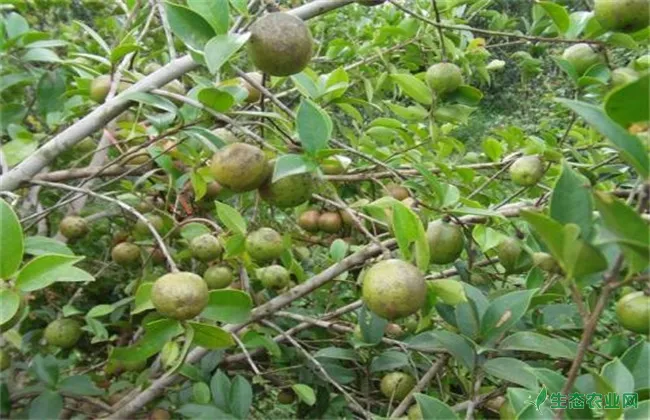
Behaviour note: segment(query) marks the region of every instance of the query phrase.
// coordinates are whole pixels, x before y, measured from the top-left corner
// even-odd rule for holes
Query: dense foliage
[[[650,418],[650,180],[650,110],[650,1],[362,0],[150,0],[10,0],[0,5],[0,332],[0,412],[3,418],[210,418],[505,418]]]

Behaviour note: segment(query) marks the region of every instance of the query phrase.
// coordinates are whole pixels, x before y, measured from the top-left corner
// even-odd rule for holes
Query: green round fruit
[[[97,144],[95,140],[90,137],[85,138],[75,145],[75,150],[79,152],[84,154],[92,152],[96,150],[97,146]]]
[[[148,75],[155,72],[156,71],[160,70],[162,67],[159,63],[155,62],[150,62],[144,67],[143,72],[146,75]]]
[[[596,0],[594,4],[594,13],[596,18],[603,28],[605,29],[623,32],[633,32],[647,27],[650,23],[650,0]]]
[[[374,313],[388,320],[393,320],[411,315],[421,309],[426,299],[427,287],[423,276],[417,268],[409,263],[398,259],[389,259],[377,263],[367,270],[363,276],[362,297],[365,304]]]
[[[346,157],[342,156],[338,156],[334,155],[336,156],[331,156],[324,160],[320,165],[322,172],[327,175],[338,175],[344,173],[346,170],[346,165],[344,164],[344,160],[350,161]]]
[[[634,287],[628,286],[624,286],[620,288],[619,293],[620,297],[626,296],[626,295],[637,292],[637,291]]]
[[[213,134],[220,138],[223,142],[227,144],[231,144],[240,143],[241,140],[230,130],[226,128],[221,127],[216,129],[212,131]]]
[[[463,159],[466,162],[470,164],[478,163],[480,160],[480,154],[476,152],[469,152],[467,153],[466,153]]]
[[[184,95],[186,92],[185,86],[183,84],[180,80],[174,80],[164,85],[162,89],[168,92],[180,95]]]
[[[515,184],[528,187],[533,186],[543,177],[544,169],[542,161],[536,156],[531,155],[529,156],[524,156],[519,158],[510,166],[509,171],[511,179]]]
[[[284,250],[283,240],[281,235],[273,229],[267,227],[263,227],[249,234],[246,239],[245,245],[248,253],[252,259],[259,263],[264,263],[272,261],[280,257],[280,256]]]
[[[602,55],[595,52],[590,45],[583,43],[579,43],[571,46],[565,49],[563,53],[562,58],[566,60],[573,65],[578,75],[582,76],[588,69],[596,64],[603,62],[603,58]]]
[[[263,151],[257,147],[243,143],[230,144],[216,152],[213,156],[210,168],[214,179],[222,185],[236,192],[243,192],[253,190],[257,188],[265,181],[269,174],[267,159]]]
[[[207,285],[210,290],[221,289],[228,287],[232,282],[234,277],[232,269],[230,267],[221,265],[215,265],[208,268],[204,273],[203,278]]]
[[[223,188],[218,182],[214,181],[209,183],[206,186],[205,198],[208,199],[216,199],[223,190]]]
[[[167,317],[180,320],[185,320],[193,318],[203,311],[208,302],[209,293],[207,283],[199,276],[190,272],[178,272],[164,275],[156,280],[151,290],[151,300],[154,306],[159,313]]]
[[[641,334],[650,334],[650,296],[645,294],[642,290],[638,292],[632,293],[623,296],[616,304],[616,312],[617,318],[622,327],[630,331]]]
[[[306,202],[311,198],[314,179],[310,173],[299,173],[301,174],[290,175],[273,182],[270,181],[261,186],[259,190],[261,197],[267,202],[275,206],[282,208],[290,208],[298,206]]]
[[[223,247],[217,238],[210,234],[204,234],[193,238],[190,242],[189,247],[192,257],[200,261],[206,262],[214,260],[220,257],[223,251]]]
[[[124,158],[123,163],[127,165],[143,165],[149,162],[150,157],[146,149],[138,146],[134,146],[128,149],[127,149],[125,153],[123,154]]]
[[[318,226],[321,231],[328,233],[336,233],[340,231],[342,227],[343,222],[341,216],[338,212],[323,212],[320,216],[318,220]]]
[[[385,187],[389,195],[395,199],[400,201],[405,199],[409,197],[409,190],[406,188],[400,185],[392,183],[388,183]]]
[[[550,254],[543,252],[533,252],[532,257],[533,265],[539,268],[544,271],[551,273],[558,273],[561,271],[559,266],[555,260]]]
[[[248,53],[255,66],[263,72],[275,76],[288,76],[301,72],[307,65],[311,59],[313,41],[307,25],[299,18],[284,12],[277,12],[268,14],[257,20],[250,28],[251,35],[248,42]]]
[[[454,64],[450,63],[440,63],[432,65],[427,71],[425,77],[430,88],[439,94],[449,93],[454,91],[464,83],[463,76],[460,68]]]
[[[289,285],[290,279],[290,273],[283,266],[277,265],[272,265],[261,269],[259,276],[260,280],[262,284],[265,288],[270,289],[279,290],[284,288]]]
[[[3,349],[0,349],[0,371],[3,371],[9,368],[11,364],[11,358],[8,352]]]
[[[459,257],[463,250],[464,246],[464,236],[461,227],[455,224],[451,224],[441,220],[437,220],[429,224],[427,231],[427,239],[429,243],[431,262],[438,264],[448,264],[453,262]]]
[[[118,264],[124,266],[130,266],[138,264],[140,261],[140,247],[132,243],[128,242],[123,242],[118,244],[112,249],[111,254],[113,261]]]
[[[625,85],[636,81],[639,77],[638,73],[634,70],[630,68],[626,67],[621,67],[623,68],[618,68],[612,71],[611,78],[612,76],[612,83],[614,87],[624,86]]]
[[[299,226],[303,229],[308,232],[317,232],[319,228],[318,224],[320,215],[320,212],[317,210],[307,210],[300,215],[297,222]]]
[[[388,323],[385,328],[385,334],[389,337],[395,339],[399,338],[403,336],[404,332],[403,328],[398,324],[394,323]]]
[[[530,264],[520,264],[520,258],[524,258],[522,254],[526,252],[519,241],[513,238],[507,238],[497,247],[497,253],[501,264],[509,274],[516,274],[524,272],[530,269]]]
[[[111,84],[111,75],[101,75],[96,77],[91,81],[89,95],[90,99],[98,103],[103,103],[109,92]]]
[[[45,339],[48,344],[60,347],[66,349],[73,347],[79,340],[82,334],[81,325],[76,320],[70,319],[58,319],[48,324],[44,331],[44,335]]]
[[[88,233],[89,229],[88,225],[85,219],[77,216],[67,216],[60,222],[59,229],[61,234],[65,237],[70,240],[78,239],[84,236]]]
[[[395,401],[400,401],[404,399],[413,388],[416,383],[415,379],[410,375],[402,372],[391,372],[384,376],[381,381],[380,388],[381,391],[384,396]]]
[[[408,409],[407,416],[408,420],[424,420],[421,410],[417,404],[415,404]]]
[[[164,222],[161,216],[154,214],[150,213],[144,215],[145,218],[154,229],[159,233],[163,230],[164,226]],[[151,231],[145,222],[140,219],[139,218],[134,226],[134,232],[141,236],[147,237],[151,237],[153,236]]]
[[[278,403],[285,405],[292,404],[295,400],[295,393],[291,390],[286,389],[288,390],[283,390],[278,393],[277,399]]]

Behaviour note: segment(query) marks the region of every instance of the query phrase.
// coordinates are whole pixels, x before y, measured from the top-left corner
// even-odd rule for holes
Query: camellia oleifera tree
[[[264,0],[66,2],[25,0],[5,2],[1,9],[0,148],[0,329],[0,409],[7,418],[410,418],[648,418],[650,291],[648,286],[650,166],[648,157],[650,1],[626,0],[508,2],[484,0],[327,0],[279,2]],[[506,102],[512,113],[497,112]]]

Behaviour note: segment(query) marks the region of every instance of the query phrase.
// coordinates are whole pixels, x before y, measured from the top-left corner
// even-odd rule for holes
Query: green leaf
[[[110,57],[110,63],[117,64],[123,57],[132,52],[138,51],[141,48],[135,44],[123,44],[125,45],[120,45],[111,51]]]
[[[622,159],[635,168],[643,178],[647,178],[650,174],[650,160],[646,148],[638,137],[628,133],[626,130],[606,115],[604,111],[593,105],[582,102],[564,99],[557,99],[557,101],[570,108],[584,119],[599,132],[609,140],[621,154]]]
[[[641,338],[624,353],[621,358],[622,362],[628,369],[633,374],[635,387],[635,391],[650,390],[650,343],[644,339]]]
[[[0,289],[0,325],[5,323],[15,316],[18,311],[20,307],[20,296],[14,291],[10,289]]]
[[[466,105],[471,106],[475,106],[481,101],[483,97],[483,93],[478,89],[474,87],[467,85],[461,85],[452,93],[447,96],[446,99]]]
[[[45,390],[30,403],[28,416],[29,420],[38,420],[55,418],[59,418],[63,407],[63,397],[55,391],[49,390]]]
[[[235,102],[235,98],[229,93],[217,88],[212,87],[208,87],[200,90],[198,94],[198,100],[209,108],[210,108],[218,112],[225,112],[229,110]]]
[[[591,236],[592,232],[592,220],[593,204],[590,191],[591,189],[589,181],[583,176],[575,171],[565,162],[563,165],[562,173],[553,190],[551,198],[550,211],[551,217],[562,224],[574,223],[580,227],[581,237],[588,240]]]
[[[443,303],[454,306],[463,302],[467,302],[467,298],[464,289],[463,284],[459,281],[451,279],[442,279],[428,282],[428,286]]]
[[[193,400],[200,404],[207,404],[211,401],[210,389],[208,385],[204,382],[195,382],[192,387],[192,396]]]
[[[230,388],[229,401],[230,412],[240,419],[248,419],[252,403],[252,388],[249,382],[244,377],[237,375],[233,380]]]
[[[499,348],[508,351],[531,351],[546,354],[554,358],[563,358],[571,360],[575,358],[575,351],[566,346],[562,341],[533,332],[525,331],[527,332],[517,332],[507,337],[499,343]]]
[[[601,376],[609,382],[618,394],[631,393],[635,390],[635,383],[633,375],[621,361],[620,359],[616,358],[615,359],[605,364],[601,371]]]
[[[358,361],[359,359],[357,354],[354,350],[336,347],[327,347],[322,349],[321,349],[314,354],[314,358],[325,358],[341,360]]]
[[[22,56],[22,60],[26,62],[36,62],[55,63],[59,63],[61,60],[55,52],[49,49],[43,48],[34,48],[29,50]]]
[[[370,372],[374,373],[384,371],[388,371],[398,369],[409,365],[409,359],[406,353],[399,351],[389,350],[382,353],[378,356],[373,359],[370,366]]]
[[[227,33],[229,24],[229,5],[228,0],[214,0],[207,2],[204,0],[188,0],[187,3],[190,8],[205,19],[212,27],[217,35]]]
[[[37,257],[28,262],[19,272],[16,278],[16,287],[22,291],[26,292],[38,290],[46,287],[61,279],[56,277],[58,273],[67,274],[71,268],[75,268],[71,266],[84,258],[82,257],[54,254],[45,254]],[[71,273],[75,275],[80,273]]]
[[[650,114],[650,95],[647,94],[650,90],[650,74],[646,74],[633,82],[614,90],[606,97],[604,107],[607,114],[610,118],[619,124],[626,127],[634,123],[647,121]]]
[[[107,304],[99,304],[101,305],[97,305],[90,309],[86,315],[86,317],[91,318],[96,318],[104,316],[109,314],[113,312],[115,308],[111,305]]]
[[[210,383],[210,387],[214,404],[220,409],[225,411],[229,411],[229,405],[228,401],[230,394],[231,385],[231,381],[225,373],[220,370],[217,370],[211,379]]]
[[[226,204],[215,200],[216,211],[217,209],[217,214],[222,223],[231,231],[242,235],[246,235],[247,226],[245,220],[237,210]]]
[[[55,357],[51,355],[43,356],[39,354],[33,357],[32,362],[29,367],[30,374],[42,382],[52,387],[53,387],[59,382],[59,368],[58,363]]]
[[[230,289],[210,290],[208,303],[200,316],[214,321],[218,321],[228,323],[238,323],[245,322],[250,316],[253,304],[249,294],[240,290]]]
[[[299,138],[306,153],[314,155],[319,151],[327,148],[332,132],[332,121],[328,114],[316,104],[308,99],[303,99],[301,102],[297,111],[296,124]]]
[[[411,260],[411,255],[410,244],[415,241],[416,260],[416,264],[420,270],[424,271],[429,267],[430,258],[428,242],[426,239],[426,233],[421,221],[414,211],[401,202],[394,200],[392,203],[392,219],[391,221],[397,242],[404,259]]]
[[[499,141],[493,137],[487,137],[482,143],[482,148],[486,155],[494,162],[499,161],[504,151],[503,147],[500,141]]]
[[[639,272],[645,269],[650,262],[650,227],[640,216],[634,209],[627,205],[622,201],[608,194],[599,192],[594,192],[596,206],[608,231],[613,234],[622,250],[633,273]]]
[[[208,420],[218,419],[219,420],[226,420],[235,419],[233,417],[213,405],[205,404],[188,403],[181,406],[176,412],[189,419]]]
[[[293,384],[291,388],[302,402],[312,407],[316,402],[316,396],[314,390],[310,386],[303,384]]]
[[[58,385],[58,389],[62,391],[77,395],[92,396],[103,395],[104,391],[98,388],[88,375],[77,375],[65,377]]]
[[[110,48],[100,35],[90,27],[80,21],[74,21],[78,25],[93,38],[104,51],[106,55],[110,55]]]
[[[178,110],[176,106],[169,100],[165,98],[152,94],[141,92],[131,92],[131,93],[120,95],[120,99],[129,100],[154,107],[173,114],[177,114]]]
[[[217,349],[232,347],[235,343],[230,333],[216,326],[194,322],[188,322],[188,324],[194,331],[194,336],[193,343],[207,349]]]
[[[151,290],[153,286],[153,281],[148,283],[142,283],[138,288],[135,295],[135,307],[130,313],[134,315],[143,312],[147,310],[154,309],[153,303],[152,303],[150,298],[151,294]]]
[[[228,34],[218,35],[208,41],[205,47],[205,57],[208,68],[211,73],[214,74],[247,42],[250,36],[250,31],[243,34]]]
[[[63,243],[55,239],[42,236],[30,236],[25,238],[25,253],[30,255],[37,256],[48,254],[75,255],[64,243]]]
[[[3,25],[5,30],[7,34],[8,39],[14,39],[25,33],[29,31],[29,25],[26,19],[18,13],[14,12],[10,12],[4,20]]]
[[[565,33],[569,28],[571,23],[569,15],[565,7],[555,3],[547,1],[539,1],[538,3],[544,10],[552,20],[555,25],[560,33]]]
[[[410,74],[392,74],[391,77],[400,87],[404,93],[416,101],[426,105],[431,105],[433,102],[433,96],[431,90],[423,81]]]
[[[6,201],[0,198],[0,279],[9,279],[16,271],[20,265],[23,257],[24,248],[22,227],[16,214]]]
[[[308,172],[315,168],[315,164],[302,155],[292,154],[285,154],[276,159],[272,180],[273,183],[285,177]]]
[[[342,239],[338,238],[338,239],[334,240],[330,246],[329,253],[331,258],[336,262],[340,262],[347,254],[349,247],[348,243]]]
[[[481,325],[480,332],[486,342],[498,338],[501,334],[509,329],[523,317],[527,311],[532,297],[537,292],[537,288],[531,290],[515,291],[501,296],[493,300],[488,307],[481,320]]]
[[[159,352],[166,343],[183,332],[183,329],[178,321],[169,319],[161,319],[149,323],[144,326],[145,331],[144,336],[133,345],[128,347],[119,347],[112,350],[111,358],[127,362],[138,362],[146,359]]]
[[[536,376],[531,371],[531,367],[526,363],[517,359],[511,358],[504,357],[487,360],[481,368],[488,374],[503,380],[521,385],[529,389],[534,390],[538,389],[538,384]]]
[[[459,417],[448,405],[436,398],[420,393],[415,393],[414,397],[420,410],[423,419],[438,419],[457,420]]]
[[[165,2],[165,7],[169,24],[173,33],[177,36],[188,46],[198,51],[203,51],[204,46],[216,34],[210,24],[200,15],[188,8],[180,5]]]

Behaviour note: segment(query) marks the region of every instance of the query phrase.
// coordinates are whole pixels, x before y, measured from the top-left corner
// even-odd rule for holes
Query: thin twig
[[[442,355],[422,377],[414,387],[395,409],[390,416],[390,418],[398,418],[402,416],[411,403],[414,398],[414,394],[418,393],[425,389],[434,377],[446,363],[448,359],[448,355]]]

